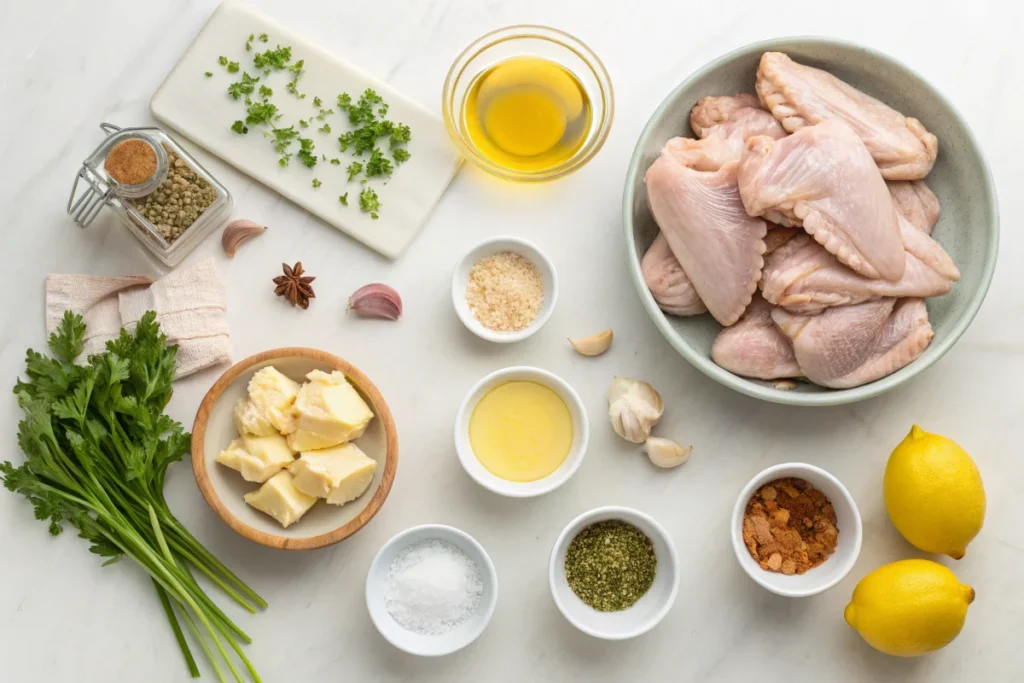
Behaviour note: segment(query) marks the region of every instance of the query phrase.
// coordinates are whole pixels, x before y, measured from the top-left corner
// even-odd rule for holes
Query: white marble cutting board
[[[285,28],[239,1],[229,0],[219,6],[150,101],[151,110],[156,117],[216,155],[332,225],[388,257],[397,258],[418,233],[462,162],[447,135],[442,120],[388,86]],[[339,151],[338,136],[351,128],[346,115],[337,109],[337,96],[344,92],[351,94],[354,102],[367,87],[375,89],[389,106],[388,119],[409,125],[413,136],[407,147],[412,157],[398,168],[389,180],[374,179],[368,183],[378,194],[382,207],[377,220],[359,209],[358,196],[363,187],[358,181],[348,181],[346,167],[353,159],[366,163],[369,154],[357,157]],[[312,98],[319,95],[325,107],[336,111],[325,119],[331,126],[330,134],[316,130],[323,122],[313,119],[300,135],[314,140],[319,162],[310,170],[293,157],[288,167],[281,167],[271,141],[262,134],[270,126],[250,126],[246,136],[233,132],[229,126],[236,120],[245,118],[245,104],[227,95],[228,85],[239,80],[246,71],[274,90],[272,101],[283,115],[274,125],[283,128],[318,114]],[[264,75],[251,63],[254,53],[279,46],[292,46],[292,61],[306,60],[297,88],[307,96],[302,100],[284,89],[292,74],[286,70]],[[220,55],[240,63],[241,71],[231,74],[218,62]],[[244,49],[249,34],[268,34],[269,42],[253,41],[251,53]],[[342,206],[338,197],[348,191],[349,206]],[[341,158],[341,165],[332,165],[321,158]],[[381,139],[382,149],[389,157],[387,140]],[[318,189],[312,186],[313,177],[323,183]],[[289,151],[298,149],[296,141]]]

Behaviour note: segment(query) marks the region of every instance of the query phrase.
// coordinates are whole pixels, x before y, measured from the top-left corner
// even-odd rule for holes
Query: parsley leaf
[[[389,175],[393,172],[393,167],[391,163],[381,152],[379,148],[375,148],[372,153],[370,158],[367,163],[365,171],[367,177],[376,177]]]
[[[342,161],[338,158],[333,158],[329,160],[332,165],[340,165]]]
[[[273,95],[273,90],[265,85],[261,85],[259,89],[259,95],[266,99]]]
[[[267,102],[258,103],[254,102],[248,106],[247,111],[246,123],[256,125],[271,122],[278,114],[278,109],[273,103]]]
[[[229,73],[235,73],[239,71],[240,67],[238,62],[230,61],[226,68]]]
[[[204,73],[205,77],[209,78],[213,76],[213,72],[208,71]]]
[[[268,69],[281,70],[286,68],[291,59],[291,46],[281,47],[279,44],[276,49],[259,52],[254,55],[254,63],[257,69]]]
[[[220,65],[223,66],[227,66],[229,61],[227,57],[225,56],[220,56],[218,59]]]
[[[243,72],[241,81],[229,85],[227,92],[233,99],[238,100],[241,95],[249,95],[254,91],[255,85],[261,79],[251,77],[247,72]]]
[[[359,174],[363,172],[363,164],[354,160],[347,168],[348,176],[348,180],[351,181]]]
[[[331,133],[331,127],[328,123],[324,123],[322,126],[317,129],[320,132],[327,133]]]
[[[372,188],[366,187],[361,192],[359,198],[360,209],[364,212],[370,213],[371,218],[375,220],[379,218],[379,211],[381,207],[377,193]]]
[[[390,143],[392,147],[401,144],[408,143],[411,139],[411,131],[407,125],[398,123],[390,133]]]
[[[321,100],[318,96],[314,96],[313,101],[312,100],[313,107],[318,108],[322,106],[322,102]]]
[[[259,38],[260,42],[267,43],[269,38],[267,33],[260,33]]]
[[[243,120],[237,120],[232,124],[231,128],[235,133],[242,134],[247,134],[249,129],[244,124]]]
[[[247,52],[252,50],[252,46],[251,44],[255,38],[255,34],[249,34],[249,36],[245,44],[245,49]]]
[[[406,149],[402,148],[399,148],[392,150],[392,155],[396,163],[396,164],[400,165],[409,159],[411,155]]]
[[[348,192],[346,192],[346,193],[340,196],[339,195],[339,200],[342,205],[347,207],[348,205]]]
[[[309,126],[309,121],[300,119],[298,123],[303,128],[308,128]]]
[[[294,140],[299,136],[299,131],[295,130],[294,125],[287,128],[274,128],[272,132],[265,133],[265,137],[272,138],[275,151],[283,154]]]
[[[296,154],[300,161],[307,167],[312,168],[316,165],[318,160],[316,154],[312,152],[315,146],[311,139],[299,138],[301,150]]]
[[[316,178],[312,178],[312,187],[315,189],[319,188],[322,184],[320,180]]]

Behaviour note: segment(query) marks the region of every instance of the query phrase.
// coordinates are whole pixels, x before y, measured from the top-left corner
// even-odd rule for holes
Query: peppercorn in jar
[[[100,127],[111,134],[83,164],[76,179],[67,209],[80,227],[88,227],[104,205],[109,206],[147,248],[167,265],[175,266],[213,229],[224,222],[230,215],[232,204],[231,194],[189,154],[163,131],[157,128],[121,129],[110,124],[104,124]],[[79,193],[79,184],[85,183],[84,192]]]

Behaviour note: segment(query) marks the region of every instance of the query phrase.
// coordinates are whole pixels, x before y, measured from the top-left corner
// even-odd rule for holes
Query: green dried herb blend
[[[567,549],[564,571],[570,588],[583,602],[599,611],[612,612],[629,608],[648,591],[655,577],[657,560],[651,540],[634,526],[619,520],[608,520],[589,525],[574,538]]]

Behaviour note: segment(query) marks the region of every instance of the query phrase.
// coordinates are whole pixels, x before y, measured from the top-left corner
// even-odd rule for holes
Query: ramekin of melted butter
[[[587,138],[592,124],[593,113],[589,95],[577,76],[564,66],[548,59],[532,56],[521,56],[507,59],[480,73],[468,88],[461,110],[465,130],[472,144],[480,154],[499,166],[518,171],[531,172],[543,171],[557,167],[573,157]]]
[[[568,406],[556,391],[538,382],[514,380],[495,386],[481,398],[472,412],[469,423],[469,437],[472,451],[481,464],[496,477],[513,482],[530,482],[543,479],[558,469],[568,456],[573,442],[573,421]]]

